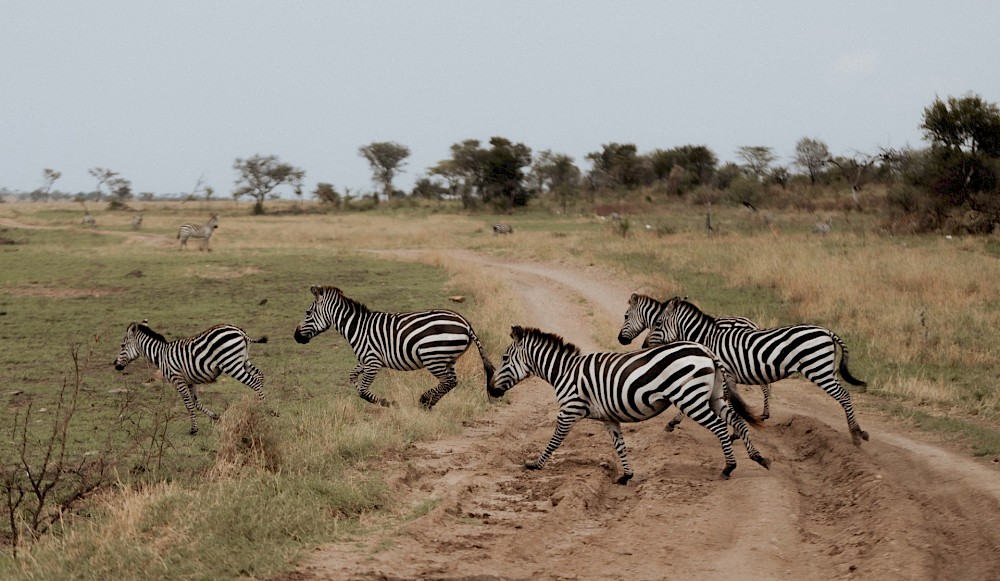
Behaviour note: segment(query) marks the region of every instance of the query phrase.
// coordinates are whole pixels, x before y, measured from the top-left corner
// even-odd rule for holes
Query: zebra
[[[676,297],[669,301],[655,322],[649,338],[650,344],[655,345],[681,340],[701,343],[713,351],[734,374],[737,382],[745,384],[758,384],[770,383],[784,379],[797,372],[820,387],[843,407],[854,446],[860,446],[862,441],[869,441],[869,434],[860,427],[855,418],[850,394],[836,378],[837,371],[850,384],[866,389],[867,384],[853,376],[848,369],[848,349],[841,338],[826,328],[804,324],[757,330],[736,327],[726,328],[716,325],[714,319],[686,300]],[[839,345],[841,353],[840,364],[836,365],[836,349]]]
[[[512,234],[513,230],[511,225],[503,223],[496,223],[492,225],[492,228],[494,235]]]
[[[813,233],[825,236],[832,231],[832,218],[828,217],[825,222],[819,222],[813,225],[812,230]]]
[[[216,214],[212,214],[208,222],[203,226],[196,225],[188,223],[182,225],[179,230],[177,237],[181,241],[180,246],[183,250],[186,246],[189,238],[198,238],[203,239],[199,250],[205,250],[210,251],[209,244],[210,239],[214,231],[218,226],[218,219]]]
[[[553,385],[559,407],[556,429],[548,445],[538,458],[525,464],[527,469],[540,470],[561,444],[576,421],[586,418],[602,421],[612,438],[615,450],[622,464],[623,474],[615,481],[624,485],[633,477],[620,427],[620,422],[637,422],[653,418],[673,404],[714,434],[720,441],[727,462],[721,476],[726,480],[736,467],[727,423],[743,440],[750,458],[769,469],[769,462],[754,446],[749,436],[746,420],[757,426],[759,422],[732,388],[732,378],[720,361],[703,346],[692,342],[681,342],[628,353],[596,353],[582,355],[579,348],[558,336],[532,328],[513,326],[511,332],[512,342],[503,354],[501,365],[487,394],[497,399],[528,376],[535,375]],[[725,399],[727,389],[730,395],[728,405]]]
[[[84,216],[81,221],[81,225],[85,227],[93,228],[97,227],[96,219],[88,211]]]
[[[240,328],[229,324],[216,325],[192,337],[171,341],[149,327],[147,320],[140,323],[132,322],[128,326],[122,341],[120,352],[114,364],[116,370],[123,371],[127,365],[140,356],[144,356],[154,364],[179,393],[189,414],[191,423],[190,433],[195,434],[198,430],[195,407],[216,421],[219,416],[202,405],[197,396],[196,385],[214,382],[223,371],[253,389],[262,403],[264,398],[262,373],[248,359],[248,343],[267,343],[267,337],[252,338]]]
[[[304,345],[317,335],[333,327],[348,341],[358,360],[358,364],[350,373],[349,380],[356,388],[360,397],[369,402],[386,407],[396,406],[395,402],[380,397],[371,392],[370,388],[379,370],[384,367],[395,370],[416,370],[425,368],[439,380],[439,384],[420,395],[419,404],[428,410],[457,385],[455,362],[473,343],[477,346],[483,364],[487,386],[491,383],[495,368],[471,325],[461,314],[448,310],[431,310],[397,313],[373,311],[363,304],[345,295],[339,288],[331,286],[314,286],[310,289],[315,299],[307,310],[303,319],[295,328],[294,339]]]
[[[142,213],[138,213],[132,218],[131,226],[133,230],[139,230],[141,227],[143,219]]]
[[[654,323],[667,304],[643,294],[633,293],[629,300],[629,306],[624,315],[624,322],[617,340],[623,345],[629,345],[634,338],[647,329],[652,328]],[[758,325],[747,317],[718,317],[714,319],[719,328],[734,328],[759,329]],[[764,420],[770,418],[770,407],[771,387],[770,383],[765,383],[760,386],[764,395],[763,411],[759,419]],[[682,421],[684,414],[680,411],[666,426],[666,431],[672,431]],[[648,348],[650,344],[650,335],[647,336],[642,344],[642,348]]]

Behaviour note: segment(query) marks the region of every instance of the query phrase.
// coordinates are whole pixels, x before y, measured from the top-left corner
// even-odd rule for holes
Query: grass
[[[117,433],[119,448],[134,455],[118,475],[119,483],[79,514],[66,514],[66,527],[26,548],[19,561],[0,556],[0,578],[268,577],[290,567],[304,550],[326,540],[360,534],[368,515],[400,514],[410,519],[434,508],[433,499],[414,507],[398,507],[378,472],[385,459],[403,458],[412,443],[460,432],[463,423],[487,411],[481,363],[474,350],[459,361],[460,385],[429,414],[416,409],[417,396],[435,382],[428,373],[380,373],[373,390],[402,404],[386,411],[362,402],[346,379],[356,360],[345,341],[332,331],[303,346],[291,341],[292,330],[311,300],[309,285],[334,284],[374,309],[399,311],[431,307],[452,308],[467,315],[494,359],[507,343],[510,324],[527,324],[501,278],[448,257],[455,247],[509,258],[599,267],[641,292],[662,298],[684,294],[709,313],[748,316],[764,326],[806,322],[833,328],[851,347],[851,370],[872,385],[864,403],[966,445],[978,456],[1000,456],[1000,355],[994,338],[1000,325],[1000,267],[996,238],[890,237],[880,234],[876,215],[837,215],[833,234],[822,238],[809,234],[817,214],[786,212],[767,217],[713,204],[714,235],[705,234],[703,207],[680,204],[640,207],[627,236],[616,234],[607,221],[589,213],[555,217],[539,209],[501,219],[514,227],[514,236],[493,237],[490,227],[497,216],[443,213],[427,207],[387,207],[359,214],[248,215],[247,204],[144,204],[143,231],[131,233],[131,214],[96,211],[97,232],[79,227],[80,208],[55,204],[1,204],[0,218],[56,229],[11,229],[6,235],[29,243],[0,249],[0,411],[23,414],[29,401],[41,428],[69,370],[68,355],[73,345],[83,352],[83,407],[71,435],[74,455],[97,449],[126,404],[168,421],[160,456],[136,454],[134,432]],[[281,417],[264,414],[245,386],[227,378],[205,388],[204,403],[225,417],[218,425],[200,418],[201,433],[192,438],[178,395],[162,382],[145,383],[154,370],[137,360],[123,376],[110,368],[128,321],[144,319],[170,338],[191,335],[216,322],[232,322],[271,342],[251,347],[251,360],[264,371],[268,403]],[[213,210],[221,215],[210,253],[177,250],[176,229],[182,222],[202,223]],[[465,295],[465,303],[450,302],[452,295]],[[595,328],[617,324],[594,319]]]

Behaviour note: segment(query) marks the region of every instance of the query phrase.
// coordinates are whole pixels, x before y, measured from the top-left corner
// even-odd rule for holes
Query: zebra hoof
[[[532,462],[526,462],[524,465],[525,468],[529,470],[540,470],[541,466],[536,462],[534,461],[530,461]]]
[[[668,423],[665,427],[665,431],[669,432],[673,432],[676,427],[676,424],[672,423]]]
[[[769,419],[770,415],[769,416],[769,412],[764,412],[760,417],[761,420],[764,420]]]
[[[269,414],[273,417],[280,417],[280,413],[278,411],[274,410],[268,410]]]
[[[769,471],[770,465],[770,461],[765,457],[759,455],[750,458]]]
[[[736,464],[727,465],[722,472],[721,476],[723,480],[728,480],[731,474],[736,467]]]
[[[616,481],[616,483],[620,485],[626,485],[630,479],[634,476],[633,475],[632,473],[626,473],[619,477]]]
[[[196,435],[198,432],[198,428],[196,427],[190,428],[189,435]]]

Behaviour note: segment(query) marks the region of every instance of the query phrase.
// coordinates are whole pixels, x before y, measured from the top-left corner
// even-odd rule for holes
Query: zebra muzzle
[[[632,342],[633,338],[626,337],[625,333],[620,333],[618,337],[618,340],[620,344],[624,345],[628,345]]]
[[[295,342],[302,344],[306,344],[310,342],[311,337],[304,335],[299,328],[296,328],[294,335]]]

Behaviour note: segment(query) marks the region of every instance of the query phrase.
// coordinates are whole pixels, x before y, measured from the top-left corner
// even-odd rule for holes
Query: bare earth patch
[[[768,472],[751,461],[737,444],[738,468],[728,482],[717,479],[724,461],[715,437],[689,419],[671,434],[662,430],[668,418],[622,426],[636,476],[626,487],[612,482],[621,470],[607,434],[599,422],[580,421],[543,471],[526,471],[521,464],[540,453],[554,430],[556,409],[551,386],[533,378],[509,392],[510,404],[498,404],[494,413],[459,436],[415,446],[402,461],[385,461],[391,487],[398,491],[400,515],[421,514],[397,527],[387,526],[365,538],[323,546],[286,579],[698,579],[732,576],[742,579],[1000,579],[1000,469],[920,440],[921,436],[863,410],[858,421],[872,436],[861,448],[853,447],[841,408],[813,384],[789,379],[775,385],[772,417],[751,435],[773,465]],[[551,265],[502,263],[462,252],[455,257],[505,272],[507,282],[523,297],[528,324],[561,334],[587,351],[593,350],[591,313],[619,321],[631,291],[595,272],[584,272]],[[760,409],[760,389],[741,388],[745,397]]]

